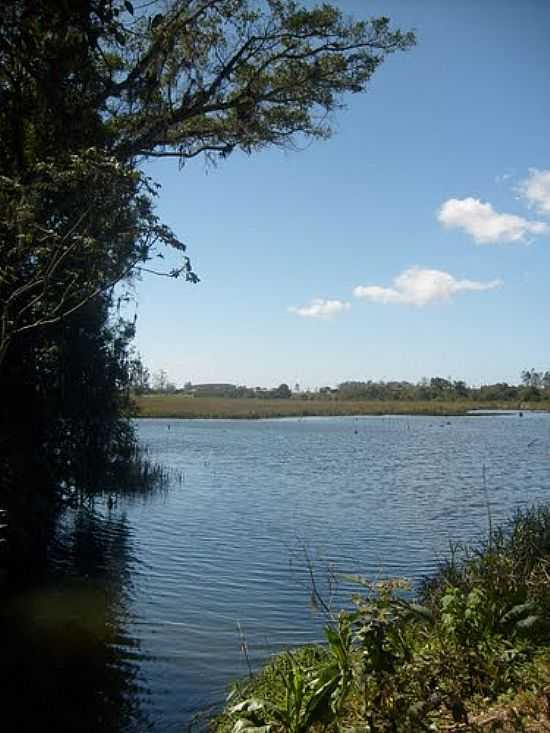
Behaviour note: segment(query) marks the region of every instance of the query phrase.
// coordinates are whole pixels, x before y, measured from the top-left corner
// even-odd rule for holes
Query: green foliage
[[[415,42],[412,34],[392,30],[387,17],[358,22],[346,19],[340,10],[328,4],[306,9],[293,0],[210,0],[173,0],[162,13],[136,18],[129,24],[121,20],[119,32],[126,35],[126,43],[112,62],[123,66],[116,76],[107,68],[113,80],[105,89],[104,98],[117,112],[112,121],[118,155],[173,155],[183,160],[202,154],[225,157],[237,147],[248,153],[268,145],[293,145],[302,136],[325,138],[331,133],[326,114],[340,107],[343,93],[361,91],[387,54],[410,47]]]
[[[246,731],[254,733],[281,729],[290,733],[305,733],[316,725],[327,725],[336,720],[342,709],[350,690],[352,681],[351,630],[347,617],[342,615],[336,628],[328,627],[324,630],[328,643],[327,650],[317,650],[294,653],[288,652],[276,659],[263,671],[259,681],[253,684],[255,695],[241,700],[236,704],[229,707],[225,723],[235,733]],[[249,691],[237,689],[241,698]],[[264,692],[264,697],[257,694],[260,690]],[[266,677],[271,683],[266,686]]]
[[[291,399],[292,393],[288,385],[284,383],[282,383],[275,389],[270,392],[268,396],[277,399]]]
[[[495,530],[485,543],[476,548],[462,548],[462,561],[458,557],[459,548],[455,548],[455,556],[444,564],[434,577],[424,582],[420,592],[427,603],[436,604],[449,585],[463,589],[464,593],[469,593],[481,586],[488,599],[487,605],[493,608],[493,620],[513,620],[507,614],[514,608],[528,608],[531,602],[536,603],[540,611],[540,622],[537,626],[537,632],[544,636],[550,632],[550,628],[545,620],[550,610],[550,586],[548,582],[550,567],[550,510],[544,504],[524,511],[518,511],[507,527]]]
[[[104,295],[118,282],[139,271],[139,267],[150,260],[156,247],[162,243],[184,252],[184,247],[153,213],[150,185],[138,172],[118,163],[113,157],[93,148],[69,155],[58,154],[55,158],[27,160],[24,178],[3,176],[0,180],[0,203],[3,213],[0,223],[1,250],[4,266],[0,272],[0,366],[9,344],[15,336],[60,322],[98,296]],[[180,270],[172,275],[184,273],[187,279],[194,279],[188,259],[184,257]]]
[[[237,147],[248,152],[269,145],[290,145],[297,136],[327,137],[326,113],[340,106],[342,93],[361,91],[386,54],[412,46],[414,35],[391,30],[387,17],[360,23],[345,19],[340,11],[328,4],[307,10],[291,0],[173,0],[153,15],[135,13],[132,3],[113,0],[81,0],[75,3],[33,2],[32,7],[20,0],[7,0],[0,22],[0,205],[0,250],[3,265],[0,275],[0,366],[15,335],[56,323],[140,269],[155,256],[159,245],[167,245],[183,253],[186,247],[153,213],[154,186],[136,167],[137,156],[175,156],[181,160],[201,154],[226,156]],[[197,281],[185,254],[179,267],[162,274]]]
[[[529,730],[528,721],[542,715],[537,702],[550,678],[545,604],[550,593],[547,573],[550,554],[550,509],[538,507],[517,515],[506,530],[495,532],[489,543],[471,553],[459,564],[456,559],[423,589],[420,602],[411,599],[410,586],[403,580],[372,581],[351,577],[363,590],[353,598],[355,609],[340,613],[337,625],[326,629],[327,646],[296,651],[274,659],[246,689],[236,687],[228,711],[218,718],[214,727],[220,732],[258,729],[275,731],[336,730],[393,731],[483,729],[481,708],[514,700],[514,705],[501,714],[511,724],[502,730]]]
[[[0,17],[0,379],[4,400],[0,408],[0,507],[9,509],[11,527],[27,538],[37,534],[28,526],[33,516],[41,529],[50,523],[44,518],[68,493],[100,484],[98,467],[117,467],[134,453],[131,429],[125,418],[129,413],[128,388],[146,389],[146,375],[129,351],[134,323],[123,323],[115,312],[114,285],[131,283],[144,270],[197,282],[183,243],[154,213],[157,186],[138,168],[143,157],[175,156],[181,162],[198,155],[225,157],[236,148],[249,152],[271,145],[291,146],[305,138],[323,138],[330,134],[326,114],[340,107],[344,93],[361,91],[386,55],[413,45],[413,34],[392,30],[387,18],[355,22],[328,4],[305,9],[293,0],[178,0],[138,7],[127,0],[32,0],[4,0]],[[178,258],[176,267],[159,271],[152,263],[168,246]]]

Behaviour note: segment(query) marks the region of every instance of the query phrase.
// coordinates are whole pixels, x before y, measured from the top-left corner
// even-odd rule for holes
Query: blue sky
[[[347,109],[335,115],[335,137],[295,153],[274,149],[250,156],[236,153],[213,170],[196,160],[179,170],[175,159],[147,163],[146,171],[162,185],[157,213],[184,240],[201,283],[195,286],[146,275],[137,286],[137,348],[151,370],[165,369],[176,383],[218,381],[267,386],[285,382],[311,388],[351,379],[417,379],[439,375],[479,383],[518,380],[522,368],[549,369],[550,259],[550,2],[546,0],[340,0],[334,4],[355,17],[388,15],[396,27],[417,30],[417,47],[388,58],[373,77],[367,93],[347,98]]]

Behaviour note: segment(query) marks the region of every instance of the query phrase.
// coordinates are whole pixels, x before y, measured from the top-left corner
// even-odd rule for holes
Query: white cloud
[[[451,296],[457,293],[471,291],[483,291],[492,289],[501,285],[501,281],[495,280],[488,282],[481,282],[469,280],[458,280],[448,273],[443,271],[413,267],[404,271],[394,278],[391,288],[373,285],[369,286],[357,286],[353,292],[356,297],[379,303],[409,304],[421,306],[436,302],[449,300]]]
[[[350,309],[351,307],[350,303],[336,299],[332,300],[324,299],[313,299],[309,304],[299,307],[290,307],[289,311],[303,317],[312,318],[328,318],[341,313]]]
[[[529,172],[528,178],[520,182],[519,187],[519,191],[523,198],[540,213],[546,214],[550,214],[550,170],[539,170],[533,167]]]
[[[448,228],[462,228],[467,232],[479,243],[512,242],[525,241],[527,234],[544,234],[550,230],[546,223],[526,220],[522,217],[510,214],[502,214],[495,211],[490,203],[484,203],[477,199],[469,197],[464,199],[451,198],[444,202],[438,212],[438,221]]]

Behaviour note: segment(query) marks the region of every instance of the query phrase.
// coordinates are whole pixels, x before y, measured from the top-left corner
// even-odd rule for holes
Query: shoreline
[[[350,608],[337,611],[326,607],[325,641],[303,644],[268,656],[258,670],[234,682],[221,712],[211,718],[209,728],[212,733],[234,733],[238,731],[414,730],[455,731],[549,731],[550,641],[548,617],[550,598],[546,571],[549,560],[550,506],[544,504],[517,511],[508,522],[492,531],[476,545],[463,546],[458,555],[455,550],[439,564],[439,568],[415,589],[403,578],[371,579],[350,575],[358,588]],[[312,597],[323,603],[312,580]]]

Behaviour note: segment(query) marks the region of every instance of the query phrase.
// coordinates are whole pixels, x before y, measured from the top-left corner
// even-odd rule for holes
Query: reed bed
[[[421,415],[442,416],[465,415],[471,410],[492,410],[496,409],[513,410],[548,410],[548,403],[540,403],[483,402],[463,401],[359,401],[337,400],[273,399],[202,397],[195,398],[180,394],[149,394],[135,397],[136,417],[161,418],[180,418],[259,419],[285,417],[387,415]]]

